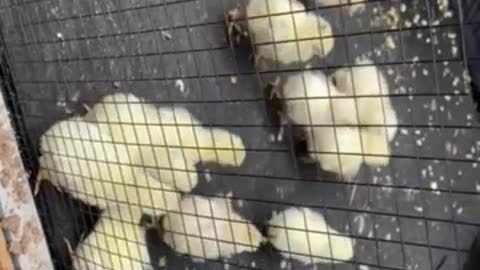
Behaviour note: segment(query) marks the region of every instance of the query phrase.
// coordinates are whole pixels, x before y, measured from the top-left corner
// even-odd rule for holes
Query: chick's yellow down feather
[[[378,167],[382,166],[386,166],[390,163],[391,150],[389,138],[387,136],[389,135],[387,131],[382,127],[377,128],[361,129],[362,139],[363,144],[364,162],[369,165]]]
[[[334,229],[328,226],[323,216],[307,208],[289,208],[284,211],[279,213],[275,213],[268,223],[269,227],[268,230],[269,240],[273,245],[284,257],[296,259],[306,264],[317,263],[342,263],[349,260],[353,257],[353,243],[351,239],[342,235]]]
[[[299,125],[324,125],[343,124],[353,124],[357,123],[357,119],[355,103],[354,99],[339,91],[327,77],[321,71],[309,71],[289,76],[285,84],[282,89],[282,95],[286,102],[286,106],[287,114],[292,121]]]
[[[73,255],[73,269],[78,270],[100,270],[113,269],[118,270],[122,269],[135,270],[148,270],[152,269],[146,242],[144,230],[138,223],[143,213],[129,209],[119,209],[113,208],[104,212],[94,229],[76,249]]]
[[[311,13],[307,13],[303,4],[295,0],[250,0],[246,8],[246,12],[248,19],[248,28],[258,56],[285,64],[289,64],[297,62],[306,62],[316,55],[323,57],[329,54],[334,46],[334,38],[332,38],[332,29],[330,24],[320,16]]]
[[[350,178],[355,176],[358,172],[363,162],[371,166],[384,166],[388,165],[390,152],[389,145],[384,133],[380,131],[377,133],[356,127],[338,127],[334,128],[328,127],[316,127],[318,128],[307,129],[307,141],[309,141],[308,147],[311,157],[319,162],[324,170],[334,172]]]
[[[320,163],[323,170],[337,173],[347,177],[352,177],[356,175],[360,168],[363,162],[362,155],[362,149],[360,141],[360,135],[357,128],[353,127],[340,127],[336,128],[326,127],[318,128],[307,129],[307,137],[309,142],[308,149],[311,157]]]
[[[309,151],[312,158],[320,163],[323,169],[350,177],[355,177],[363,162],[373,166],[384,166],[388,164],[390,152],[389,143],[385,129],[377,128],[361,129],[357,125],[363,121],[361,116],[368,117],[357,112],[358,104],[358,99],[346,91],[341,91],[321,72],[306,72],[290,76],[282,89],[282,94],[286,101],[287,116],[296,124],[304,126]]]
[[[364,139],[364,147],[367,151],[382,156],[376,156],[368,155],[364,158],[366,163],[373,166],[385,166],[389,163],[391,151],[390,143],[394,138],[397,132],[398,119],[396,113],[389,97],[389,86],[385,77],[382,72],[378,69],[370,59],[360,59],[355,61],[357,66],[350,68],[344,68],[337,71],[332,75],[332,80],[334,80],[337,87],[343,94],[355,96],[356,104],[358,111],[359,124],[375,126],[366,128],[362,132]]]
[[[79,117],[57,123],[51,127],[41,138],[41,150],[42,154],[40,158],[41,174],[54,185],[65,190],[74,197],[87,203],[104,209],[109,207],[127,203],[137,207],[143,212],[155,215],[163,213],[167,210],[178,209],[178,203],[180,194],[171,187],[145,174],[141,168],[133,166],[126,146],[122,144],[112,143],[112,138],[107,134],[102,133],[96,124],[86,122]]]
[[[361,59],[356,61],[356,66],[351,68],[344,68],[337,71],[332,75],[332,80],[334,80],[338,90],[348,95],[356,96],[356,105],[358,110],[360,124],[383,126],[387,133],[388,140],[392,141],[397,131],[398,119],[390,99],[388,95],[390,94],[389,87],[386,79],[382,72],[378,69],[370,59]]]
[[[362,163],[360,138],[357,127],[340,127],[334,128],[334,125],[347,124],[353,124],[357,123],[357,118],[354,98],[346,98],[344,94],[338,91],[335,87],[322,72],[305,72],[290,76],[282,89],[282,94],[286,101],[286,108],[288,117],[296,124],[304,126],[310,156],[319,163],[324,170],[331,171],[349,177],[354,176],[358,171]]]
[[[214,128],[206,128],[184,108],[177,106],[167,106],[158,108],[133,95],[121,94],[106,96],[86,117],[98,122],[101,130],[111,135],[115,142],[126,144],[128,151],[134,158],[134,165],[145,166],[149,174],[163,182],[176,187],[179,191],[189,192],[197,185],[197,174],[195,166],[198,162],[214,162],[225,165],[238,166],[242,164],[246,155],[243,143],[240,137],[222,129]]]
[[[300,2],[296,0],[250,0],[247,6],[248,14],[250,16],[260,16],[273,15],[277,15],[281,13],[286,13],[300,11],[305,11],[305,6]]]
[[[263,240],[262,236],[255,226],[241,217],[233,210],[230,199],[218,198],[210,198],[199,196],[188,196],[183,198],[180,204],[180,213],[171,212],[166,215],[162,223],[165,232],[163,237],[166,244],[179,253],[190,255],[194,261],[201,261],[205,259],[215,259],[221,257],[229,257],[237,253],[246,252],[254,252],[259,246]]]

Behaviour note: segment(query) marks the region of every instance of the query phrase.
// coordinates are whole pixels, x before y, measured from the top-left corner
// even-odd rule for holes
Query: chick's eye
[[[333,76],[331,80],[334,85],[337,86],[337,81],[335,76]]]

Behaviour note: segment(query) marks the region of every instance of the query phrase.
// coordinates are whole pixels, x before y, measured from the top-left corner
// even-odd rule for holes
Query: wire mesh
[[[313,269],[461,269],[466,255],[480,224],[479,183],[480,140],[477,105],[477,54],[475,37],[479,7],[475,1],[450,0],[378,1],[331,0],[305,1],[307,11],[295,9],[296,1],[288,1],[287,11],[272,15],[272,1],[265,1],[267,15],[247,16],[246,29],[256,20],[266,19],[272,32],[270,40],[259,42],[250,34],[245,46],[235,46],[235,36],[226,36],[225,12],[257,0],[152,0],[140,2],[127,0],[89,1],[39,0],[35,1],[3,0],[0,4],[2,27],[2,90],[10,108],[26,166],[31,172],[33,189],[41,155],[65,160],[43,169],[50,183],[41,183],[36,200],[56,269],[88,269],[102,266],[108,269],[143,269],[150,265],[155,269]],[[272,101],[264,91],[265,85],[271,82],[271,90],[282,89],[293,76],[300,76],[302,95],[292,98],[279,97],[283,110],[290,103],[304,104],[307,116],[304,123],[285,123],[286,112],[272,112]],[[357,173],[348,177],[322,170],[322,164],[312,164],[295,155],[296,137],[300,129],[309,144],[306,155],[333,156],[341,173],[346,174],[346,158],[360,158],[363,164]],[[345,149],[344,130],[379,129],[387,139],[389,130],[398,129],[387,154],[366,152],[363,132],[356,132],[360,150]],[[326,83],[326,96],[310,96],[309,74],[324,74],[330,78],[344,67],[351,78],[351,95],[335,96],[335,84]],[[307,50],[303,42],[318,42],[325,56],[289,64],[280,62],[282,45],[294,44],[290,57],[302,60]],[[381,100],[382,124],[363,124],[360,115],[361,99]],[[378,93],[364,95],[358,92],[354,76],[355,70],[376,66],[376,80],[368,83],[368,87],[380,89]],[[286,247],[279,247],[269,241],[253,246],[254,231],[260,230],[265,238],[270,238],[271,227],[286,235]],[[319,15],[310,30],[321,34],[305,37],[299,32],[302,13]],[[339,250],[337,243],[342,236],[352,240],[353,256],[345,260],[335,257]],[[291,37],[278,37],[274,29],[277,18],[292,18],[282,31],[293,28]],[[340,123],[333,107],[343,101],[342,114],[354,115],[354,123]],[[317,123],[319,104],[327,104],[332,120],[328,123]],[[99,106],[112,109],[103,120],[89,120],[87,116]],[[101,102],[102,98],[115,93],[130,93],[140,98]],[[273,62],[253,56],[263,45],[273,49]],[[317,130],[332,131],[333,142],[326,151],[316,144],[326,133]],[[313,228],[309,209],[325,218],[325,228]],[[364,165],[370,158],[389,158],[388,165],[379,167]],[[394,109],[398,123],[387,122],[387,100]],[[67,129],[48,133],[52,126],[71,118]],[[139,149],[155,149],[163,155],[134,156]],[[297,219],[280,212],[298,206],[302,217]],[[284,226],[267,226],[278,211]],[[305,238],[306,247],[300,252],[294,235]],[[53,179],[69,179],[68,185],[55,188]],[[240,243],[239,232],[248,227],[248,241]],[[173,244],[164,239],[168,234],[181,235]],[[325,36],[321,31],[326,21],[333,30]],[[333,51],[326,53],[326,41],[334,39]],[[184,191],[176,189],[184,178],[188,184]],[[326,254],[318,255],[319,246],[325,245]],[[149,120],[162,119],[172,115],[170,122]],[[186,107],[187,117],[176,110]],[[179,254],[176,250],[182,249],[191,256]],[[150,223],[140,222],[151,215]],[[118,116],[124,109],[126,120]],[[159,183],[169,178],[167,187]],[[102,132],[117,135],[103,137]],[[369,58],[372,63],[357,60]],[[225,153],[233,152],[231,160]]]

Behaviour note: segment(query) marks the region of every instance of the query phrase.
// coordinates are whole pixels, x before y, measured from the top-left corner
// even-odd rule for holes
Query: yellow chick
[[[118,270],[122,269],[135,270],[142,270],[153,269],[150,260],[146,242],[144,229],[138,224],[143,212],[122,209],[112,208],[103,213],[95,228],[77,248],[72,255],[73,257],[73,269],[78,270],[97,270],[113,269]]]
[[[320,71],[315,72],[305,72],[293,75],[289,77],[282,89],[282,95],[285,99],[287,116],[297,125],[302,125],[305,131],[309,151],[312,158],[320,163],[321,167],[325,170],[340,174],[347,177],[352,177],[356,175],[363,162],[373,166],[384,166],[388,164],[390,152],[389,143],[383,128],[359,129],[358,124],[362,121],[361,114],[357,113],[357,108],[358,99],[353,97],[350,93],[341,91]]]
[[[163,236],[165,243],[179,253],[190,255],[194,261],[202,261],[205,259],[215,259],[221,257],[229,257],[235,254],[243,252],[253,252],[259,247],[263,240],[262,236],[256,227],[241,217],[233,210],[230,199],[220,198],[211,198],[199,196],[188,196],[183,198],[180,204],[180,213],[175,212],[171,212],[166,215],[162,222],[163,228],[165,232]]]
[[[398,118],[389,97],[389,86],[385,77],[378,69],[370,59],[360,59],[356,61],[356,67],[340,69],[332,75],[332,79],[335,83],[339,91],[347,95],[355,96],[356,104],[358,111],[358,115],[359,123],[363,125],[370,125],[375,126],[366,128],[366,132],[362,133],[368,142],[366,149],[370,152],[381,156],[366,156],[365,161],[368,164],[374,166],[385,166],[389,164],[391,151],[390,143],[394,138],[398,129]]]
[[[284,257],[295,259],[306,264],[325,263],[325,264],[338,263],[342,263],[351,259],[354,255],[353,244],[352,240],[348,237],[342,235],[334,229],[328,226],[323,216],[307,208],[290,208],[282,212],[275,213],[268,223],[268,238],[275,248],[279,250]]]
[[[80,117],[59,122],[53,126],[41,137],[40,144],[42,155],[39,160],[40,166],[39,178],[48,180],[54,185],[65,190],[74,197],[87,203],[103,209],[121,204],[128,204],[138,207],[140,211],[153,215],[163,214],[166,210],[173,210],[178,209],[178,203],[180,195],[174,188],[145,174],[141,168],[133,166],[126,146],[122,144],[112,143],[112,138],[107,134],[102,133],[96,124],[84,122]]]
[[[384,129],[387,134],[388,141],[392,141],[397,131],[398,120],[390,99],[388,95],[390,94],[389,86],[385,77],[382,72],[378,69],[370,59],[361,59],[356,61],[357,66],[350,68],[344,68],[337,71],[331,76],[339,91],[347,95],[356,97],[356,105],[358,109],[359,119],[360,124],[367,125],[373,125],[382,126],[373,130],[375,132],[379,132],[380,129]]]
[[[224,165],[235,166],[239,166],[244,162],[246,155],[245,148],[242,140],[239,136],[222,129],[216,128],[206,128],[185,109],[180,107],[163,107],[159,109],[162,122],[162,131],[164,138],[160,144],[154,147],[152,151],[142,151],[145,160],[151,160],[157,162],[154,164],[148,164],[160,169],[154,169],[148,170],[150,174],[169,184],[173,185],[178,189],[185,192],[191,191],[197,184],[196,170],[195,165],[199,162],[213,162]],[[188,169],[190,177],[184,175]],[[167,170],[170,168],[174,168],[174,170]],[[171,175],[173,171],[173,178]]]
[[[297,125],[302,125],[305,132],[309,153],[312,158],[320,163],[322,169],[340,174],[349,177],[356,175],[363,161],[361,154],[361,142],[357,127],[337,127],[335,133],[334,125],[349,124],[356,124],[357,118],[355,107],[355,100],[352,98],[344,98],[345,94],[338,91],[335,87],[322,72],[306,72],[290,76],[286,82],[282,89],[282,95],[285,99],[287,116]],[[342,154],[340,159],[338,154]]]
[[[212,128],[206,128],[184,108],[177,106],[166,106],[159,109],[132,94],[114,94],[106,97],[92,109],[86,118],[97,121],[102,131],[111,135],[115,142],[126,144],[130,155],[134,157],[135,165],[146,167],[147,173],[163,182],[168,184],[183,192],[190,192],[197,184],[197,174],[195,166],[198,162],[215,162],[226,165],[239,166],[243,163],[246,155],[242,139],[238,136],[222,129]]]
[[[247,21],[250,36],[254,45],[257,56],[284,64],[288,65],[296,62],[306,62],[316,55],[322,57],[327,56],[332,50],[334,46],[334,40],[331,25],[323,18],[313,13],[307,13],[303,4],[295,0],[250,0],[246,8]]]

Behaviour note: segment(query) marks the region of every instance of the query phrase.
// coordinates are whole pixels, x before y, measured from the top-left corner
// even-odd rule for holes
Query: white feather
[[[229,257],[237,253],[246,252],[254,252],[259,246],[263,240],[262,236],[255,226],[241,217],[233,210],[230,199],[222,198],[210,198],[198,196],[187,196],[182,199],[180,206],[180,213],[176,213],[170,212],[165,216],[162,224],[165,231],[164,240],[171,248],[180,253],[190,255],[194,261],[201,261],[205,259],[215,259],[221,257]]]
[[[287,65],[292,63],[309,61],[313,56],[317,55],[321,57],[327,56],[333,48],[334,42],[331,25],[323,18],[313,13],[307,13],[303,4],[295,0],[251,0],[246,8],[249,32],[253,39],[253,42],[256,46],[256,54],[267,59],[277,61]]]
[[[323,216],[307,208],[290,208],[282,212],[274,214],[272,218],[268,223],[269,227],[268,232],[269,240],[273,245],[284,257],[296,259],[306,264],[317,263],[342,263],[353,258],[353,242],[349,237],[343,236],[334,229],[328,226]]]
[[[87,203],[104,209],[109,207],[128,203],[139,207],[140,211],[154,215],[159,215],[167,210],[178,209],[178,203],[180,194],[171,187],[144,174],[141,168],[134,167],[125,145],[111,142],[112,138],[107,134],[102,133],[96,124],[85,122],[79,117],[57,123],[42,136],[40,141],[42,155],[40,159],[41,175],[55,186],[63,188],[74,197]]]
[[[151,175],[165,183],[171,185],[184,192],[190,192],[197,184],[198,178],[195,166],[198,162],[215,162],[226,165],[237,166],[242,164],[246,155],[243,143],[240,137],[223,129],[209,128],[202,127],[200,122],[196,119],[184,108],[176,106],[166,106],[159,109],[132,95],[120,94],[107,96],[87,115],[87,119],[98,121],[102,131],[109,132],[116,142],[127,144],[130,155],[135,157],[135,165],[148,167],[147,172]]]
[[[112,209],[103,213],[95,228],[77,248],[73,257],[73,269],[78,270],[96,270],[117,269],[140,270],[154,269],[151,265],[143,228],[137,224],[143,213],[129,209]]]

